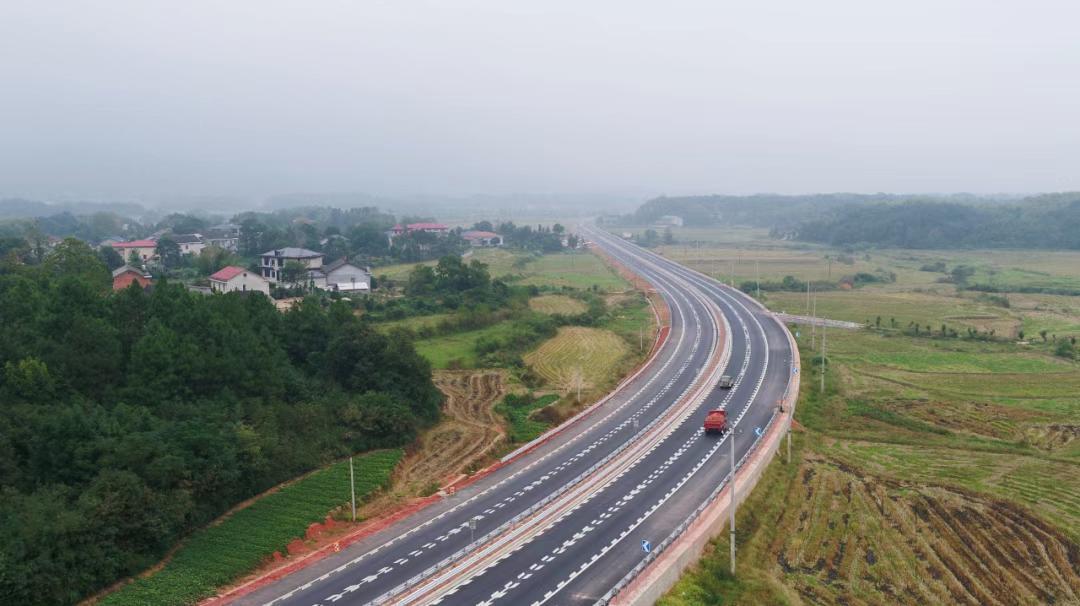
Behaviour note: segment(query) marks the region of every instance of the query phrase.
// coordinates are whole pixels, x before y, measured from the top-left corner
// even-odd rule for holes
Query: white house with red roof
[[[156,258],[157,254],[156,250],[157,246],[157,241],[150,239],[144,239],[125,242],[115,242],[110,245],[121,255],[126,263],[133,252],[138,255],[138,259],[144,262]]]
[[[438,235],[445,235],[449,233],[449,228],[446,224],[426,222],[421,222],[417,223],[412,223],[405,225],[398,224],[385,233],[392,245],[393,238],[403,235],[419,232],[430,233]]]
[[[270,292],[270,283],[256,272],[237,266],[227,266],[209,277],[212,292],[226,293],[231,292],[247,292],[254,291],[261,292],[269,296]]]
[[[503,241],[502,236],[494,232],[477,230],[468,230],[461,233],[461,237],[469,243],[473,247],[497,247],[503,245]]]

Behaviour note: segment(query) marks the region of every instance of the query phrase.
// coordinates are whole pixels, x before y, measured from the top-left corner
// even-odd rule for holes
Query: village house
[[[157,242],[151,239],[144,239],[125,242],[116,242],[111,245],[121,256],[127,263],[131,257],[134,252],[138,259],[143,262],[156,258],[157,254],[156,250]]]
[[[217,293],[238,292],[261,292],[269,296],[270,292],[270,283],[260,275],[242,267],[234,266],[228,266],[211,275],[209,278],[212,291]]]
[[[151,276],[141,269],[126,264],[112,271],[112,287],[114,291],[122,290],[128,287],[133,283],[138,283],[143,289],[152,284]]]
[[[449,227],[440,223],[419,222],[405,225],[397,224],[385,233],[391,245],[393,244],[393,239],[400,236],[417,232],[431,233],[438,235],[445,235],[449,233]]]
[[[204,241],[207,246],[214,246],[229,251],[235,252],[238,250],[239,238],[239,226],[234,224],[222,224],[209,228],[204,236]]]
[[[496,233],[488,231],[469,230],[462,232],[461,237],[468,242],[471,247],[498,247],[503,245],[503,237]]]
[[[290,262],[296,262],[302,265],[308,270],[318,269],[322,267],[324,254],[307,249],[294,247],[287,247],[269,251],[262,254],[260,268],[262,276],[272,283],[283,281],[282,273],[286,264]]]
[[[345,259],[340,259],[316,269],[309,270],[308,274],[310,282],[314,287],[326,290],[342,292],[358,292],[365,293],[371,291],[371,276],[369,270],[357,266],[350,263]]]
[[[201,234],[175,234],[169,237],[178,244],[182,254],[192,254],[197,255],[207,246]]]

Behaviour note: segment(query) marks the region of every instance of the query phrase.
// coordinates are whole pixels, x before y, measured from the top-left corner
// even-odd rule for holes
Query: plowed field
[[[436,371],[433,376],[435,384],[446,396],[443,408],[443,421],[420,437],[417,448],[411,452],[401,464],[396,478],[397,490],[413,493],[427,489],[433,482],[443,484],[448,479],[467,470],[474,464],[484,459],[504,436],[500,418],[492,409],[506,394],[506,381],[503,372],[495,370],[478,371]]]

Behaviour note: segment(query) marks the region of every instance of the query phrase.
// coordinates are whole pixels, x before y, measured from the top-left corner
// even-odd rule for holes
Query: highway
[[[598,230],[586,229],[586,237],[650,282],[671,309],[670,335],[644,370],[622,385],[591,414],[467,488],[323,560],[238,599],[235,603],[299,606],[338,604],[592,604],[603,599],[646,555],[642,543],[659,544],[729,477],[729,435],[707,437],[700,428],[706,410],[723,406],[735,428],[736,458],[742,458],[768,423],[791,378],[791,352],[785,328],[745,295]],[[735,386],[727,391],[715,387],[721,373],[735,376]]]

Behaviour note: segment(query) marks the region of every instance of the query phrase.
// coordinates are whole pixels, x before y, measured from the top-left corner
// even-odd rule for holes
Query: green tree
[[[46,270],[58,276],[66,276],[76,278],[84,281],[97,289],[107,289],[111,283],[110,274],[106,266],[92,249],[85,243],[74,238],[66,238],[46,255],[44,263]]]
[[[1075,343],[1070,340],[1063,339],[1058,341],[1055,347],[1055,355],[1069,359],[1075,359],[1076,353]]]
[[[168,237],[162,237],[157,241],[156,252],[163,266],[167,269],[175,269],[181,266],[183,261],[182,251],[178,243]]]
[[[109,270],[114,270],[124,265],[124,259],[116,249],[110,246],[103,246],[98,249],[98,256],[106,265]]]

